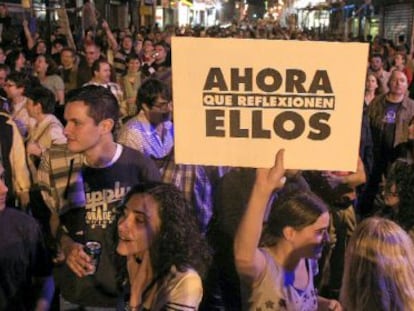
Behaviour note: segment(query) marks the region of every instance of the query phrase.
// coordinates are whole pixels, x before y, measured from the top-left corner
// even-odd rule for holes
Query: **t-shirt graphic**
[[[95,191],[86,192],[86,215],[85,220],[87,225],[92,229],[99,228],[105,229],[106,227],[114,222],[116,218],[116,211],[120,201],[125,195],[129,191],[130,187],[121,186],[120,182],[115,182],[114,189],[107,189]],[[85,189],[90,189],[89,185],[85,184]]]
[[[383,122],[387,124],[395,124],[397,112],[400,105],[398,104],[390,103],[386,103],[384,117]]]

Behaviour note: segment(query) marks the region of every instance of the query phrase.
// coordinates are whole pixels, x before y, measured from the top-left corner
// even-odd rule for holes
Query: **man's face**
[[[166,56],[166,51],[164,47],[159,45],[156,45],[155,48],[155,61],[158,62],[163,62],[165,60]]]
[[[122,41],[122,48],[127,51],[130,51],[132,49],[133,43],[131,38],[129,37],[125,37]]]
[[[172,106],[172,102],[163,98],[159,96],[158,96],[156,100],[156,101],[152,107],[146,104],[143,105],[144,109],[144,114],[150,123],[154,126],[156,126],[164,122],[171,120]]]
[[[370,61],[370,66],[371,70],[377,72],[375,71],[380,71],[382,69],[383,65],[382,61],[380,57],[372,57]]]
[[[95,46],[87,46],[85,49],[86,56],[86,60],[90,67],[91,65],[92,67],[93,62],[99,58],[99,49]]]
[[[100,63],[99,70],[94,72],[96,80],[100,83],[104,83],[103,84],[110,82],[111,71],[110,66],[109,64],[105,63]]]
[[[73,66],[75,59],[72,52],[66,50],[61,52],[61,62],[64,68],[70,68]]]
[[[67,123],[64,129],[64,133],[67,138],[67,145],[69,150],[76,153],[84,153],[98,146],[101,140],[102,132],[100,124],[95,124],[95,121],[88,115],[89,107],[85,105],[83,101],[74,101],[67,104],[65,108],[64,117]]]
[[[8,189],[5,183],[5,174],[3,166],[0,163],[0,211],[2,211],[4,210],[6,206],[6,202]]]
[[[408,84],[407,78],[405,74],[403,72],[399,71],[393,71],[393,72],[389,80],[389,84],[390,94],[399,96],[403,96],[407,92]]]

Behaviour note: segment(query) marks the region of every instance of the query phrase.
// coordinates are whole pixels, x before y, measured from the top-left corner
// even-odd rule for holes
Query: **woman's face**
[[[48,65],[45,58],[42,56],[38,56],[36,60],[34,66],[36,72],[39,73],[45,73],[47,71]]]
[[[159,205],[151,195],[142,193],[144,194],[135,194],[126,202],[123,213],[118,222],[118,235],[119,239],[117,249],[118,254],[125,256],[136,256],[149,249],[160,230],[161,222],[159,215]]]
[[[47,53],[47,47],[45,43],[43,42],[39,42],[36,48],[36,53],[39,54],[43,54]]]
[[[26,60],[24,55],[21,53],[20,53],[16,61],[15,65],[16,69],[22,69],[25,65]]]
[[[127,67],[128,67],[128,71],[133,72],[138,72],[140,68],[140,63],[138,59],[132,59],[128,62]]]
[[[296,230],[292,241],[294,247],[298,252],[302,258],[311,258],[318,259],[321,257],[323,249],[326,244],[329,240],[328,232],[327,232],[329,224],[329,212],[324,212],[326,213],[321,214],[313,224],[307,226],[300,230]]]
[[[366,80],[366,89],[370,91],[375,91],[378,87],[377,79],[372,75],[368,75],[367,79]]]
[[[396,54],[394,57],[395,66],[400,67],[398,66],[403,66],[404,64],[404,60],[402,55],[400,54]]]

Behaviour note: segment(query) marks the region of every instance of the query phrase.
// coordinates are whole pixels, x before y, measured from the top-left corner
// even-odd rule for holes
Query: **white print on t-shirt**
[[[108,225],[113,223],[116,217],[116,212],[117,204],[125,195],[129,191],[130,187],[121,187],[119,182],[115,182],[114,189],[105,189],[98,191],[94,191],[86,193],[86,224],[90,226],[93,229],[98,227],[105,229]]]

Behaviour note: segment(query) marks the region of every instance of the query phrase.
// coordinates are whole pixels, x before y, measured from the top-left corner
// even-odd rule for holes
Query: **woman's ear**
[[[288,241],[292,241],[296,234],[296,230],[293,227],[289,226],[285,226],[282,231],[284,238]]]

